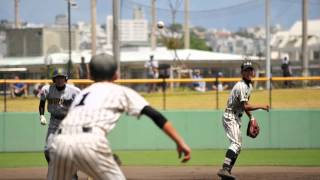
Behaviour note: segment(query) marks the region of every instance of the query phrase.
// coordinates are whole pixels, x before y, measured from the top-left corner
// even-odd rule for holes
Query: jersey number
[[[76,106],[79,106],[84,105],[84,102],[86,98],[89,94],[89,91],[88,93],[84,94],[81,100]]]

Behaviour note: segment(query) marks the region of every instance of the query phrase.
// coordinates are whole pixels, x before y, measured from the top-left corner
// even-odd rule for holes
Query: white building
[[[68,19],[67,15],[61,14],[57,15],[55,17],[55,25],[62,26],[67,26],[68,24]]]
[[[1,31],[0,29],[0,59],[2,59],[5,55],[6,57],[7,51],[7,47],[5,41],[6,43],[6,33],[5,31]]]
[[[298,21],[287,31],[280,31],[275,34],[271,40],[272,54],[272,59],[280,59],[284,57],[284,56],[288,56],[291,61],[300,61],[301,59],[302,36],[302,22]],[[316,61],[320,62],[320,20],[308,20],[308,40],[307,38],[308,57],[311,62]]]
[[[141,7],[135,7],[134,11],[133,12],[133,19],[144,19],[144,15]]]
[[[229,53],[235,54],[252,55],[258,55],[264,53],[265,46],[264,43],[264,39],[258,38],[254,38],[237,35],[228,31],[223,30],[225,31],[209,31],[206,37],[209,45],[212,49],[214,52]]]
[[[148,43],[148,23],[146,19],[133,19],[131,20],[120,20],[119,27],[119,37],[122,44],[144,44]],[[108,15],[107,20],[107,25],[106,29],[107,35],[107,44],[111,46],[112,44],[113,35],[112,34],[113,28],[112,23],[113,25],[113,17]]]
[[[79,32],[80,38],[80,45],[79,49],[82,50],[91,50],[92,39],[91,36],[91,24],[87,24],[83,22],[78,22],[77,24],[77,28]],[[102,51],[107,48],[107,44],[106,39],[107,39],[106,35],[106,31],[100,25],[96,25],[96,41],[97,49],[98,51]]]

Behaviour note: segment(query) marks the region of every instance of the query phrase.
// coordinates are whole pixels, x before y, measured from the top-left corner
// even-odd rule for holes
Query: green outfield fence
[[[244,148],[320,148],[320,143],[319,139],[320,135],[320,123],[319,119],[320,115],[320,110],[296,109],[298,110],[272,110],[268,113],[264,111],[257,111],[253,113],[258,120],[261,128],[260,134],[255,140],[245,136],[245,130],[248,122],[247,118],[243,118],[243,122],[242,126]],[[223,149],[228,146],[228,142],[225,136],[221,121],[222,111],[211,110],[213,111],[163,111],[164,115],[170,120],[185,139],[188,144],[194,149]],[[40,126],[38,113],[19,113],[7,112],[5,113],[0,113],[0,128],[1,132],[0,141],[0,152],[14,152],[39,151],[43,150],[47,126]],[[143,116],[139,120],[132,117],[122,116],[119,121],[117,126],[111,133],[108,138],[113,149],[116,150],[147,150],[172,149],[176,147],[169,138],[157,128],[151,120]]]
[[[169,79],[165,78],[161,79],[122,79],[115,81],[116,83],[130,85],[143,85],[151,83],[156,83],[161,87],[162,97],[162,109],[165,110],[167,109],[167,99],[166,95],[168,91],[172,88],[174,84],[189,84],[193,82],[197,82],[216,83],[220,82],[225,83],[234,83],[240,80],[240,78],[220,78],[215,78],[191,79]],[[276,77],[268,78],[264,77],[258,78],[254,78],[254,84],[256,88],[260,88],[265,86],[265,82],[269,81],[272,85],[270,89],[268,89],[268,93],[266,102],[268,102],[270,107],[272,107],[272,92],[273,88],[281,88],[284,81],[295,82],[294,85],[299,87],[308,86],[320,86],[320,76],[314,76],[310,77]],[[0,79],[0,85],[3,89],[0,89],[2,95],[4,95],[3,102],[4,105],[3,112],[7,112],[7,96],[10,96],[9,85],[14,83],[21,82],[29,84],[44,83],[51,83],[53,80],[32,80],[28,79],[24,80]],[[76,85],[88,85],[94,82],[90,80],[69,79],[71,80],[67,81]],[[219,110],[219,91],[215,91],[215,103],[216,101],[215,109]]]

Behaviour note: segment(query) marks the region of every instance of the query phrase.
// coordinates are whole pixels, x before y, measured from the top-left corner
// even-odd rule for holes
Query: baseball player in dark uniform
[[[113,157],[109,142],[106,137],[116,125],[122,113],[126,113],[132,116],[138,116],[145,115],[152,119],[156,125],[176,143],[179,155],[184,154],[183,162],[189,161],[191,150],[169,121],[159,112],[149,105],[149,103],[140,95],[132,89],[113,83],[118,77],[117,64],[113,56],[104,54],[93,56],[89,65],[91,78],[95,83],[81,91],[72,104],[68,114],[60,125],[56,134],[49,137],[49,144],[50,158],[48,180],[69,180],[77,168],[96,180],[122,180],[126,179]]]
[[[53,73],[52,79],[54,84],[50,85],[46,85],[41,89],[40,94],[40,105],[39,103],[40,121],[41,125],[46,125],[47,121],[44,115],[45,109],[45,104],[47,100],[47,108],[50,115],[50,120],[48,129],[46,137],[46,143],[44,151],[45,157],[48,163],[50,162],[48,147],[48,137],[55,132],[63,119],[65,117],[72,102],[80,91],[79,88],[72,85],[66,84],[68,78],[66,74],[63,69],[56,69]],[[73,179],[77,179],[76,174]]]
[[[227,106],[223,115],[222,119],[224,130],[225,128],[226,135],[230,142],[230,145],[226,153],[225,159],[221,169],[218,171],[217,175],[223,179],[235,179],[235,176],[231,175],[231,171],[241,150],[242,143],[241,126],[242,122],[241,118],[244,111],[246,113],[250,120],[254,119],[250,111],[261,109],[268,111],[270,106],[266,105],[255,105],[249,104],[249,100],[251,93],[252,89],[252,85],[251,80],[254,75],[254,68],[251,61],[245,61],[241,66],[241,70],[242,80],[236,83],[233,88],[230,94],[227,102]]]

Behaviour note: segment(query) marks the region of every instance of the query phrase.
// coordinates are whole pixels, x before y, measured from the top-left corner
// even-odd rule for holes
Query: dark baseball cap
[[[247,69],[249,69],[254,70],[254,69],[253,65],[251,61],[244,61],[241,66],[241,71],[243,71]]]

